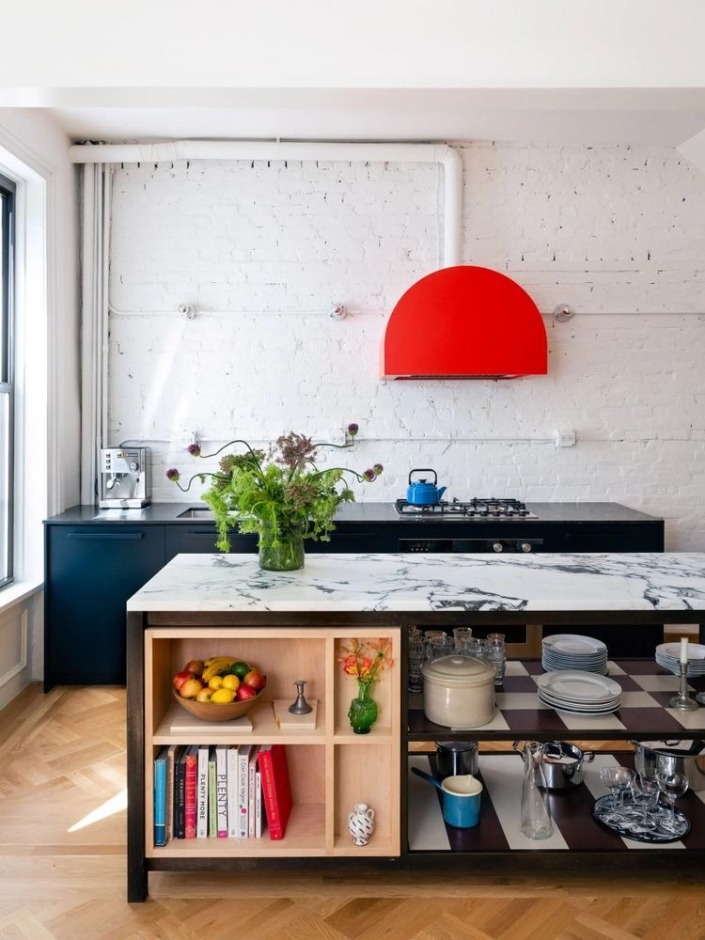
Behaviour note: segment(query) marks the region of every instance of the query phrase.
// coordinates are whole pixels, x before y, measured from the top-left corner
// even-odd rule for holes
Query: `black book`
[[[173,798],[174,814],[174,838],[182,839],[185,838],[185,759],[188,748],[184,749],[175,765],[174,776],[174,794]]]

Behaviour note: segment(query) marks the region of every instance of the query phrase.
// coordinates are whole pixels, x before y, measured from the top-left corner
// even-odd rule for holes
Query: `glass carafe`
[[[543,763],[545,755],[545,744],[537,742],[527,742],[517,748],[522,754],[524,761],[524,777],[522,787],[521,818],[520,828],[522,833],[530,839],[547,839],[553,834],[553,825],[549,807],[545,792],[546,786],[543,768]]]

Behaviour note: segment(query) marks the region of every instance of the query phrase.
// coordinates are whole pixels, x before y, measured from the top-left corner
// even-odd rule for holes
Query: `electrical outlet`
[[[557,429],[554,434],[555,442],[557,447],[573,447],[576,443],[576,432],[572,429]]]

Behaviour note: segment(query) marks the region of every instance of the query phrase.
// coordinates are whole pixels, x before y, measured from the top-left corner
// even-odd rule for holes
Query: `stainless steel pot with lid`
[[[545,748],[545,754],[542,764],[547,789],[554,790],[564,789],[579,786],[583,781],[583,772],[584,764],[590,762],[594,759],[594,753],[585,751],[576,745],[567,742],[555,741],[546,743]]]
[[[682,743],[678,740],[673,741],[649,742],[630,741],[636,746],[634,762],[637,773],[653,777],[657,771],[670,773],[679,772],[687,776],[691,790],[697,792],[705,790],[705,743],[701,740],[694,740],[686,747],[677,747]]]

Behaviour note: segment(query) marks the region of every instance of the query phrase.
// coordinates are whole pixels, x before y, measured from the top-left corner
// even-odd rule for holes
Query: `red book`
[[[268,827],[270,839],[278,840],[284,837],[292,806],[292,797],[285,748],[281,743],[269,746],[261,745],[257,758],[261,776],[262,788],[262,795]]]
[[[188,748],[185,758],[184,808],[185,830],[185,838],[196,838],[197,824],[197,776],[198,746],[194,745]]]

